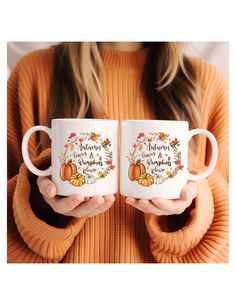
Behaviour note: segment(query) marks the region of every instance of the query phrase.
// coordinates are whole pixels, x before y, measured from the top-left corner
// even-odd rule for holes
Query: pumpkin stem
[[[136,159],[136,164],[140,163],[141,161],[139,158],[137,161]]]

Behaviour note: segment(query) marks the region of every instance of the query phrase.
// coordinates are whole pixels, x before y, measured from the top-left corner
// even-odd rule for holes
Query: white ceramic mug
[[[80,194],[84,196],[89,196],[111,194],[115,194],[118,189],[118,127],[118,121],[114,120],[84,119],[52,119],[51,129],[45,126],[35,126],[29,129],[24,136],[22,144],[22,153],[25,164],[31,172],[38,176],[46,176],[51,175],[52,179],[57,187],[57,194],[66,196],[73,194]],[[51,166],[45,170],[39,170],[33,165],[29,157],[28,150],[28,142],[31,134],[36,131],[45,131],[51,139],[52,154],[51,157]]]
[[[218,150],[216,139],[208,130],[202,129],[194,129],[189,131],[188,121],[152,120],[128,120],[121,123],[121,148],[120,189],[121,195],[137,198],[151,199],[155,197],[160,197],[168,199],[179,199],[182,188],[186,185],[188,180],[195,181],[205,178],[212,172],[217,162]],[[207,136],[210,141],[212,148],[212,159],[207,169],[200,174],[196,175],[189,173],[188,168],[188,143],[192,136],[198,134],[203,134]]]

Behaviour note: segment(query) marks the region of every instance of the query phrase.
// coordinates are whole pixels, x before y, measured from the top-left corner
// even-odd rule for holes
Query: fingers
[[[52,198],[56,196],[57,190],[56,186],[50,178],[46,177],[38,177],[37,179],[37,183],[39,190],[43,196],[47,198]]]
[[[197,196],[198,190],[198,183],[193,181],[189,181],[186,186],[182,189],[181,194],[181,199],[186,201],[187,200],[191,198],[192,199],[193,199]]]
[[[73,209],[80,204],[80,203],[84,201],[84,197],[80,195],[73,195],[65,197],[57,196],[56,195],[57,191],[56,186],[50,178],[46,177],[38,177],[37,180],[37,184],[39,188],[39,189],[43,196],[45,201],[47,202],[56,213],[63,214]]]
[[[191,203],[191,201],[176,200],[172,200],[160,198],[154,198],[153,200],[152,198],[152,203],[161,210],[166,211],[164,212],[168,215],[177,214],[181,214]]]
[[[78,195],[73,195],[65,197],[56,196],[57,191],[56,186],[50,178],[46,177],[38,177],[37,182],[39,189],[45,200],[52,208],[56,212],[67,216],[80,217],[86,216],[91,217],[104,212],[111,207],[115,200],[114,195],[99,196],[95,196],[85,201],[85,197]],[[153,198],[152,200],[138,199],[140,200],[129,197],[125,198],[127,203],[140,210],[145,213],[151,213],[158,216],[164,215],[179,214],[183,213],[185,209],[191,205],[193,199],[197,196],[198,188],[198,182],[188,182],[188,184],[182,189],[180,199],[172,200],[160,198]]]
[[[198,183],[196,182],[188,182],[188,184],[182,189],[180,199],[173,199],[175,200],[159,198],[154,198],[151,200],[140,199],[140,200],[129,197],[126,198],[126,203],[127,203],[144,212],[145,213],[151,213],[158,216],[165,215],[180,214],[184,212],[186,208],[190,206],[192,202],[193,199],[197,196],[198,188]]]
[[[91,213],[100,206],[104,203],[104,197],[100,196],[95,196],[93,197],[87,201],[82,203],[78,206],[76,207],[72,210],[63,214],[66,216],[81,217],[87,216],[87,215]]]
[[[84,201],[84,197],[76,194],[77,195],[65,196],[67,197],[56,196],[53,198],[48,198],[44,197],[44,199],[51,207],[55,212],[60,214],[64,214],[74,209]]]
[[[64,197],[56,196],[57,191],[56,186],[53,182],[49,177],[37,177],[37,183],[38,187],[45,200],[51,207],[56,213],[62,214],[67,216],[80,217],[87,216],[91,217],[106,211],[107,209],[111,207],[115,200],[114,196],[109,194],[103,197],[101,196],[95,196],[91,198],[86,198],[78,194],[73,195]]]
[[[197,195],[198,184],[195,182],[189,182],[183,189],[181,193],[181,198],[172,200],[168,199],[159,198],[155,198],[151,200],[154,205],[168,214],[166,215],[176,214],[180,214],[184,212],[186,208],[190,206],[192,202],[192,201]]]
[[[152,203],[150,200],[142,199],[135,199],[131,197],[127,197],[125,202],[140,210],[144,212],[145,213],[151,213],[158,216],[165,215],[167,215],[166,212],[160,209],[154,205]]]
[[[104,198],[104,203],[102,204],[97,208],[87,215],[88,217],[92,217],[97,215],[101,213],[103,213],[109,209],[113,204],[115,201],[115,196],[113,195],[105,195]]]

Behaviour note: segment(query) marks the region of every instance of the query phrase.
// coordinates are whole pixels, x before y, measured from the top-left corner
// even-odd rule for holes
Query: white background
[[[235,290],[236,228],[235,193],[231,195],[230,206],[230,259],[230,264],[209,265],[161,265],[157,264],[117,265],[42,265],[6,264],[6,94],[7,66],[6,41],[30,41],[97,40],[101,39],[118,41],[125,40],[141,41],[146,40],[213,41],[230,41],[230,72],[229,76],[230,84],[235,82],[236,77],[235,60],[236,49],[234,28],[235,12],[229,1],[208,1],[203,0],[193,1],[154,1],[89,1],[31,1],[14,1],[8,0],[0,10],[1,51],[0,60],[0,91],[1,107],[0,112],[1,134],[0,138],[1,156],[0,195],[1,193],[0,236],[1,304],[41,304],[123,304],[210,304],[236,304]],[[235,153],[232,153],[235,139],[235,85],[231,85],[230,90],[230,124],[231,152],[230,156],[231,172],[231,184],[235,184]]]

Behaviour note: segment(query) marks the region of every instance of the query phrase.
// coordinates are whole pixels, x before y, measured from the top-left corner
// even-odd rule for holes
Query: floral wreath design
[[[184,166],[181,163],[181,151],[178,150],[179,142],[177,138],[171,139],[169,135],[162,132],[148,133],[145,135],[142,131],[137,135],[136,141],[133,145],[133,150],[128,153],[127,157],[130,164],[128,172],[129,179],[132,181],[136,181],[143,186],[148,187],[154,184],[161,184],[169,179],[173,178],[177,175],[178,171],[183,169]],[[165,175],[161,174],[156,174],[148,172],[140,157],[140,155],[144,147],[148,143],[155,141],[155,140],[159,140],[165,144],[170,145],[173,151],[174,157],[174,163],[176,166],[171,170],[166,170]]]
[[[61,163],[60,176],[63,181],[67,181],[74,186],[80,187],[85,184],[92,184],[100,179],[104,179],[115,167],[113,164],[113,153],[110,148],[111,148],[111,140],[108,138],[103,139],[99,133],[91,132],[85,132],[77,134],[73,131],[68,137],[65,144],[64,143],[65,150],[58,155],[58,157]],[[106,166],[101,169],[97,171],[97,176],[86,172],[85,169],[81,169],[79,165],[76,165],[76,156],[72,159],[68,156],[68,152],[73,153],[78,145],[89,140],[94,142],[94,144],[101,145],[105,152],[105,161]],[[102,158],[97,152],[97,156],[99,156],[99,159],[102,163]],[[78,153],[78,158],[82,155]]]

